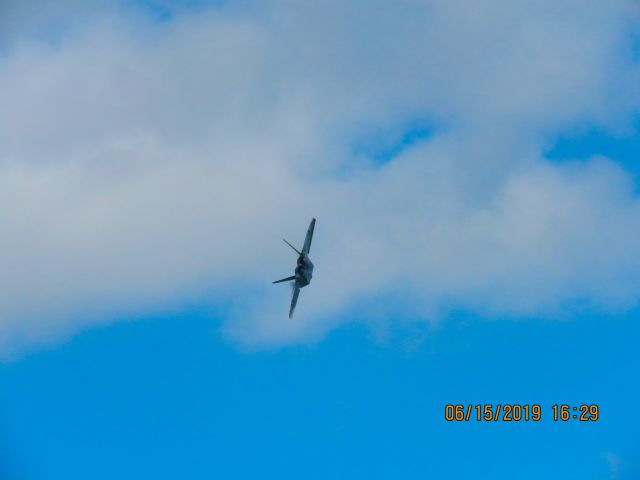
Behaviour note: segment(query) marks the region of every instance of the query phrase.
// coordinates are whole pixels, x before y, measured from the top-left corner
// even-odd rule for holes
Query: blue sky
[[[251,478],[257,475],[283,478],[425,478],[612,478],[607,454],[620,457],[619,478],[637,478],[639,421],[632,412],[640,397],[635,375],[639,365],[636,341],[639,330],[637,312],[607,317],[587,316],[569,321],[485,321],[462,311],[440,328],[427,331],[418,347],[406,344],[417,332],[392,335],[383,341],[372,341],[367,330],[353,325],[336,330],[320,344],[251,354],[243,353],[220,339],[215,330],[221,321],[201,310],[178,315],[147,318],[85,332],[63,345],[1,366],[3,466],[6,478],[26,479],[137,478]],[[452,402],[477,403],[542,403],[545,417],[540,423],[449,423],[444,420],[444,405]],[[596,423],[556,423],[551,420],[550,405],[559,402],[599,404],[602,418]]]
[[[31,4],[11,0],[0,7],[0,231],[0,385],[0,480],[188,478],[354,478],[631,479],[640,477],[640,419],[636,418],[640,289],[639,111],[638,8],[629,0],[604,2],[486,0],[472,8],[462,0],[382,2],[194,1],[35,1]],[[313,283],[302,291],[294,320],[287,319],[289,290],[270,282],[288,274],[294,260],[280,238],[299,243],[311,216],[319,218],[311,256],[316,266]],[[446,422],[444,416],[446,404],[542,404],[541,422]],[[553,422],[551,404],[599,404],[598,422]]]
[[[637,121],[630,130],[625,132],[620,132],[616,135],[596,129],[585,132],[576,132],[558,137],[554,140],[553,145],[546,154],[549,159],[557,161],[562,161],[566,159],[585,160],[595,155],[601,155],[616,159],[619,164],[636,178],[639,172],[637,159],[640,151],[640,137],[636,134],[637,128]]]

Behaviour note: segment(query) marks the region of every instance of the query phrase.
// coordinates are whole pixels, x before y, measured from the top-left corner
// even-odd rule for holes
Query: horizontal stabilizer
[[[294,275],[289,277],[288,277],[272,282],[274,284],[289,281],[295,280],[296,276]]]

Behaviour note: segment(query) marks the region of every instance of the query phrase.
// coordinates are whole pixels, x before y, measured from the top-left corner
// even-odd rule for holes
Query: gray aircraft
[[[314,266],[308,256],[314,231],[316,219],[314,217],[311,221],[307,231],[302,251],[299,251],[285,239],[283,239],[285,243],[291,247],[298,255],[297,264],[294,275],[272,282],[277,283],[292,281],[292,299],[288,318],[292,318],[297,301],[300,289],[308,285],[311,281]]]

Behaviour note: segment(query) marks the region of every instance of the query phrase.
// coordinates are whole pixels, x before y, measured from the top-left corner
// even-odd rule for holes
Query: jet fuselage
[[[306,286],[311,282],[313,271],[314,266],[307,254],[303,252],[298,258],[297,263],[295,270],[295,277],[296,286],[299,288]]]

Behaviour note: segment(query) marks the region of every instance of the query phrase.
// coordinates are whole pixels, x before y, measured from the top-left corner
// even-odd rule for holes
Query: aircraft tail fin
[[[275,281],[271,282],[274,284],[289,281],[295,280],[296,276],[294,275],[292,276],[291,276]]]
[[[285,239],[282,240],[289,246],[299,255],[301,255],[301,252],[298,250],[290,243]]]

